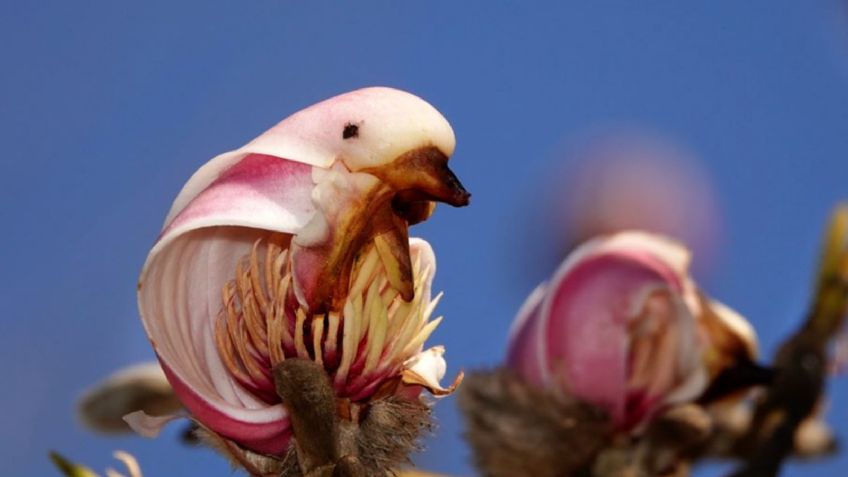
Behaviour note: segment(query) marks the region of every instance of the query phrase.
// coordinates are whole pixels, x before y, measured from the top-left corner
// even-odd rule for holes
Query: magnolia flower
[[[745,320],[724,305],[703,297],[688,273],[690,255],[683,246],[666,238],[639,232],[624,232],[615,235],[594,239],[577,248],[562,264],[549,282],[536,289],[521,308],[511,334],[507,364],[530,384],[566,393],[604,409],[618,429],[627,431],[635,429],[664,407],[692,400],[701,395],[713,379],[737,360],[751,359],[757,353],[753,330]]]
[[[280,455],[287,449],[292,432],[289,412],[275,391],[273,369],[287,358],[310,359],[324,366],[337,397],[359,403],[386,392],[415,397],[422,387],[437,394],[450,392],[437,384],[446,369],[440,346],[422,352],[423,344],[441,319],[429,320],[438,299],[430,298],[436,258],[427,242],[408,238],[408,225],[427,219],[438,201],[459,207],[468,204],[469,195],[446,165],[456,143],[450,125],[433,106],[410,94],[387,88],[367,88],[331,98],[290,116],[240,149],[220,155],[201,167],[181,190],[167,217],[161,234],[147,257],[137,288],[142,322],[167,378],[192,417],[205,428],[252,451],[268,455]],[[135,427],[149,433],[160,423],[136,414],[128,418]]]

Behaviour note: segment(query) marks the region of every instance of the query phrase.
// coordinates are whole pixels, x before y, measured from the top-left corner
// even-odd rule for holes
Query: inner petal
[[[645,416],[677,383],[677,366],[680,349],[680,313],[685,312],[680,301],[673,292],[664,286],[649,287],[644,291],[635,314],[629,324],[629,345],[627,373],[627,420],[632,423],[640,422]]]

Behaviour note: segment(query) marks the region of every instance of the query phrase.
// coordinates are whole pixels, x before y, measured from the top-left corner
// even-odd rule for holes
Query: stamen
[[[236,379],[243,383],[248,383],[250,380],[243,370],[239,362],[233,354],[233,348],[231,345],[231,340],[228,340],[227,323],[225,316],[220,316],[216,324],[216,346],[223,361],[230,372],[234,375]]]
[[[272,274],[273,280],[273,289],[278,290],[281,285],[281,281],[290,280],[290,274],[286,273],[285,277],[282,276],[283,271],[286,270],[288,255],[288,250],[282,250],[276,257],[273,263],[273,270]],[[275,298],[282,303],[287,296],[278,292]],[[279,248],[275,245],[271,244],[272,249]]]
[[[256,309],[256,304],[251,276],[251,268],[244,269],[242,261],[237,264],[236,274],[237,278],[236,282],[238,297],[242,307],[242,315],[247,324],[243,328],[254,347],[260,350],[267,347],[265,343],[267,339],[260,330],[266,328],[262,322],[263,314]],[[264,350],[266,354],[268,350]]]
[[[287,327],[284,321],[283,307],[279,306],[279,303],[275,303],[273,307],[274,312],[267,323],[267,332],[269,343],[269,356],[272,368],[274,367],[285,359],[285,355],[283,351],[283,334]]]
[[[354,342],[357,346],[362,340],[368,328],[368,320],[364,319],[364,309],[365,311],[362,295],[357,295],[354,299],[353,303],[354,311],[353,329],[356,331],[353,334],[355,340]]]
[[[250,374],[246,360],[251,361],[250,357],[246,355],[244,348],[243,340],[241,338],[242,330],[238,322],[238,315],[234,309],[234,302],[231,302],[230,306],[228,306],[226,319],[227,325],[227,335],[229,338],[231,345],[235,344],[234,349],[236,357],[238,357],[242,367],[248,375]]]
[[[309,355],[304,342],[303,329],[306,318],[306,312],[301,308],[299,308],[296,313],[295,342],[295,347],[299,358],[305,359],[309,359]]]
[[[370,340],[368,344],[368,348],[365,367],[363,372],[366,376],[371,371],[373,371],[383,351],[383,346],[386,336],[388,317],[386,313],[386,308],[379,295],[375,294],[375,298],[371,310],[371,317],[369,325],[372,331],[369,336]]]
[[[428,304],[423,313],[423,319],[428,320],[435,308],[441,300],[444,294],[445,293],[441,292]]]
[[[240,339],[236,341],[236,349],[242,361],[246,368],[248,373],[253,380],[261,380],[263,377],[263,371],[256,362],[255,357],[248,348],[249,344],[247,337],[247,332],[245,328],[241,326],[240,331]]]
[[[338,331],[340,323],[340,318],[338,312],[330,312],[328,315],[329,328],[328,329],[327,337],[324,343],[324,354],[325,358],[328,362],[332,362],[336,360],[337,352]]]
[[[250,275],[253,294],[250,296],[254,297],[260,309],[263,314],[267,312],[268,302],[265,295],[265,289],[261,282],[261,273],[251,273]],[[258,257],[257,250],[262,239],[257,239],[254,243],[250,258],[250,264],[251,270],[261,270]]]
[[[350,291],[351,296],[361,295],[371,282],[376,271],[379,260],[378,254],[374,253],[367,253],[362,261],[360,266],[359,262],[355,265],[354,273],[356,277]],[[358,270],[356,269],[357,264],[359,266]]]
[[[338,369],[336,373],[335,384],[338,386],[344,383],[347,379],[348,372],[352,363],[354,354],[356,350],[353,345],[354,341],[357,337],[356,325],[357,321],[355,318],[354,304],[349,300],[345,302],[344,311],[344,315],[349,318],[343,321],[343,330],[342,353],[341,361]]]
[[[291,276],[287,275],[278,283],[274,307],[275,313],[275,319],[279,319],[281,324],[282,340],[285,349],[290,350],[294,348],[294,339],[291,334],[289,329],[286,309],[286,305],[288,298],[289,288],[291,281]],[[280,256],[285,258],[285,252]]]
[[[415,297],[412,303],[408,306],[401,310],[403,319],[398,321],[402,322],[402,327],[399,333],[398,339],[399,343],[408,343],[414,334],[419,330],[423,323],[421,308],[422,296],[421,281],[415,289]],[[401,344],[401,349],[405,346]]]
[[[221,308],[215,327],[215,342],[221,361],[235,380],[259,398],[270,402],[276,400],[271,369],[291,357],[310,359],[324,366],[339,396],[354,399],[367,399],[369,389],[376,389],[381,380],[389,378],[402,369],[403,364],[420,351],[424,343],[442,319],[427,321],[442,294],[426,304],[424,292],[430,281],[430,266],[421,271],[420,256],[412,263],[414,298],[409,302],[404,301],[401,295],[390,283],[376,247],[367,247],[354,264],[350,292],[341,310],[321,315],[308,315],[293,297],[291,267],[284,237],[277,235],[255,241],[246,256],[236,263],[233,278],[221,288]]]
[[[317,363],[323,365],[322,345],[324,326],[324,317],[321,315],[317,315],[312,317],[312,327],[313,349],[315,355],[314,360]]]
[[[435,330],[444,317],[439,317],[434,320],[425,324],[414,338],[413,338],[402,352],[402,354],[408,355],[413,353],[422,347],[424,343]]]
[[[418,311],[414,308],[410,308],[407,312],[406,316],[403,316],[403,320],[399,319],[397,321],[401,322],[401,328],[397,334],[395,343],[393,343],[394,347],[402,350],[412,337],[418,330],[420,323],[418,320]]]
[[[277,245],[272,242],[269,242],[266,248],[266,255],[264,263],[265,269],[264,271],[265,275],[266,288],[271,292],[271,297],[272,301],[275,296],[274,293],[277,289],[279,285],[279,273],[275,273],[275,270],[280,270],[280,268],[274,268],[276,259],[280,254],[281,249]]]

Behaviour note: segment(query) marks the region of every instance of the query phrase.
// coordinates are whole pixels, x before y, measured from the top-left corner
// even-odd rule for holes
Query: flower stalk
[[[745,463],[734,473],[733,477],[776,476],[787,458],[797,449],[799,432],[810,426],[811,419],[820,408],[828,373],[829,346],[843,328],[848,314],[848,205],[842,203],[834,210],[824,236],[822,251],[809,312],[799,329],[782,343],[774,360],[776,378],[756,406],[749,427],[738,443],[747,452]]]

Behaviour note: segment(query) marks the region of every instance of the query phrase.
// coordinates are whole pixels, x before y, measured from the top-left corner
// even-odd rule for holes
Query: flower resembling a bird
[[[437,383],[446,370],[440,346],[423,351],[423,343],[441,320],[430,318],[438,298],[432,299],[430,290],[435,267],[434,253],[426,241],[408,238],[408,226],[429,218],[437,201],[464,207],[470,197],[446,164],[456,145],[451,126],[434,107],[412,94],[388,88],[366,88],[331,98],[290,116],[243,147],[212,159],[194,174],[176,198],[160,236],[147,257],[138,285],[139,309],[145,329],[171,385],[193,419],[212,433],[253,453],[281,457],[289,447],[292,431],[290,410],[280,396],[275,368],[294,357],[320,364],[339,402],[362,403],[390,394],[415,398],[423,387],[438,395],[449,391]],[[158,423],[138,415],[129,418],[138,429]]]

